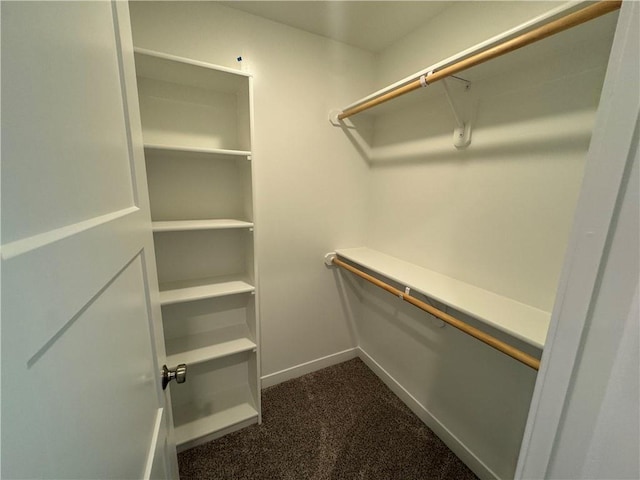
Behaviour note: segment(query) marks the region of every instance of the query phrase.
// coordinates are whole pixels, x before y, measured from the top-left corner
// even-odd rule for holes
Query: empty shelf
[[[216,432],[248,420],[257,419],[258,413],[254,407],[249,403],[242,403],[213,413],[205,417],[200,416],[200,410],[197,405],[187,404],[182,406],[178,409],[174,409],[174,418],[176,425],[174,430],[175,434],[176,444],[180,445],[185,443]]]
[[[225,156],[250,156],[252,152],[244,150],[235,150],[212,148],[206,148],[172,145],[150,144],[145,144],[144,147],[147,150],[154,150],[178,152],[198,153],[205,154]]]
[[[166,340],[167,356],[167,362],[172,365],[181,363],[194,364],[217,359],[223,357],[255,349],[257,344],[252,340],[246,324],[239,324],[221,328],[208,332],[201,333],[179,338]]]
[[[165,283],[160,285],[160,301],[161,305],[165,305],[223,296],[251,292],[255,291],[255,287],[241,280],[227,280],[217,277],[212,278],[189,281]]]
[[[485,323],[495,328],[538,348],[543,348],[550,319],[550,313],[475,286],[370,249],[363,247],[361,248],[340,249],[335,252],[341,257],[351,261],[387,278],[399,283]]]
[[[136,67],[136,72],[139,77],[156,79],[175,84],[231,93],[236,93],[242,90],[251,74],[242,71],[187,58],[141,48],[134,48]]]
[[[252,228],[254,223],[239,220],[229,219],[212,219],[210,220],[191,220],[169,221],[156,221],[152,222],[152,228],[153,232],[164,232],[179,231],[200,230],[227,229],[233,229]]]

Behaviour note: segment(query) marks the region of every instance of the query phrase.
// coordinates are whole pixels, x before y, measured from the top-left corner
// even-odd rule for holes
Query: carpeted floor
[[[180,479],[268,480],[380,480],[447,479],[464,480],[477,478],[358,358],[266,389],[262,394],[263,424],[253,426],[179,454]]]

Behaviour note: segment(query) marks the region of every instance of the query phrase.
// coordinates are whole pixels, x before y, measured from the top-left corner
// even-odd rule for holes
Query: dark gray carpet
[[[180,479],[271,480],[380,480],[447,479],[464,480],[477,478],[358,358],[263,390],[263,424],[253,426],[179,454]]]

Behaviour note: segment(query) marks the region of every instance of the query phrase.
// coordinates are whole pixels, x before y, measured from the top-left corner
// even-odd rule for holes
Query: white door
[[[1,208],[2,302],[1,354],[2,362],[1,454],[3,478],[165,478],[177,476],[175,446],[172,439],[170,405],[159,384],[159,371],[165,356],[163,343],[135,79],[128,5],[122,2],[1,2],[2,57],[1,82],[2,118]]]

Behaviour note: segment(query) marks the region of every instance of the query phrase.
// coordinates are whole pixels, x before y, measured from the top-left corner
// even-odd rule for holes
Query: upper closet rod
[[[364,279],[421,309],[450,325],[475,338],[522,363],[536,370],[539,370],[540,360],[462,321],[406,293],[352,266],[336,257],[330,261],[336,265],[351,272]]]
[[[620,8],[622,1],[601,0],[599,2],[542,26],[450,65],[439,70],[417,78],[406,84],[359,105],[347,109],[338,115],[337,119],[342,120],[356,114],[402,95],[453,75],[459,72],[533,43],[593,19]]]

